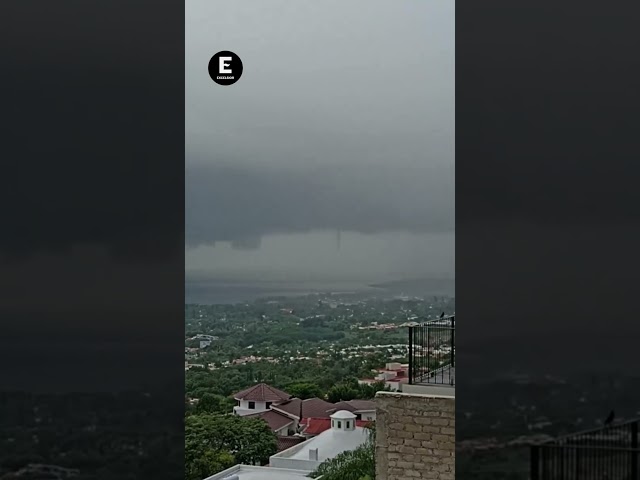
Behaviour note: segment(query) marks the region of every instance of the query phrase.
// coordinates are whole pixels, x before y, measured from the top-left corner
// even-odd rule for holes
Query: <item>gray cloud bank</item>
[[[454,231],[455,28],[454,3],[434,0],[407,1],[397,5],[375,0],[348,2],[277,1],[268,3],[250,0],[238,3],[192,0],[186,6],[186,109],[185,114],[186,166],[186,243],[189,247],[229,240],[239,247],[256,248],[261,236],[329,229],[367,233],[398,231],[439,233]],[[206,68],[213,53],[228,49],[239,55],[243,63],[243,77],[231,87],[220,87],[210,80]]]
[[[297,170],[226,165],[198,165],[186,170],[186,244],[191,247],[223,241],[235,241],[239,246],[267,234],[301,232],[324,229],[337,229],[362,233],[378,233],[388,231],[406,231],[420,233],[452,232],[454,228],[454,167],[436,166],[430,169],[395,169],[390,166],[360,167],[348,166]]]

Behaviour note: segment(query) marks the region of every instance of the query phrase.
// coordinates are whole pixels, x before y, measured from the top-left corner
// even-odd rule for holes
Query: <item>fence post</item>
[[[631,456],[631,479],[635,480],[639,480],[638,473],[638,421],[631,424],[631,445],[632,449]]]
[[[427,337],[426,342],[426,364],[425,366],[424,356],[421,367],[421,371],[422,379],[424,379],[424,370],[426,366],[427,378],[432,378],[434,369],[432,367],[434,361],[430,346],[431,336],[431,330],[430,326],[426,326],[426,333]],[[421,340],[421,346],[424,346],[424,335]],[[422,335],[425,333],[421,331]]]
[[[414,327],[409,327],[409,350],[408,354],[409,360],[409,384],[412,385],[414,384],[414,374],[413,370],[414,366],[413,357],[413,333]]]
[[[451,366],[455,368],[455,316],[452,316],[451,319]]]
[[[530,470],[530,480],[539,480],[539,446],[533,445],[531,448],[530,463],[531,461]]]

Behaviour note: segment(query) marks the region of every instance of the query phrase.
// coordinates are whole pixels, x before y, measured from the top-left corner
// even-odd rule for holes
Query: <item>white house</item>
[[[239,403],[234,408],[234,414],[241,416],[254,414],[270,410],[272,404],[287,400],[292,397],[287,393],[263,383],[260,383],[235,394],[234,399]]]
[[[286,415],[274,410],[265,410],[267,411],[246,415],[244,416],[247,418],[259,418],[265,421],[273,432],[278,436],[283,436],[294,435],[297,430],[297,420],[293,419]]]
[[[365,428],[356,426],[356,415],[346,410],[340,410],[331,415],[331,428],[312,438],[270,457],[270,467],[310,472],[314,470],[325,460],[333,458],[342,452],[356,449],[367,441],[369,433]]]
[[[349,401],[342,401],[334,404],[335,411],[344,410],[351,412],[356,416],[357,420],[374,421],[376,420],[376,407],[374,402],[369,400],[351,400]]]
[[[408,364],[403,364],[396,362],[386,364],[384,369],[377,370],[376,375],[372,378],[362,379],[358,380],[359,384],[373,384],[378,382],[382,382],[393,391],[399,391],[402,389],[402,385],[408,383]]]

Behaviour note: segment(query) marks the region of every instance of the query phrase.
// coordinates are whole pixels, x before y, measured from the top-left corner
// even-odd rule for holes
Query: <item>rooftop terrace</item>
[[[449,316],[434,320],[425,322],[418,325],[409,327],[409,385],[417,385],[455,387],[455,316]]]

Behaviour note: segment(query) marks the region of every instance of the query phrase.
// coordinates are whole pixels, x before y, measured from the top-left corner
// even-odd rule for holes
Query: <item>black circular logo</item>
[[[242,62],[238,56],[232,52],[228,51],[221,51],[212,56],[209,62],[208,69],[209,74],[213,81],[220,85],[231,85],[237,82],[241,76],[243,71],[243,66]]]

